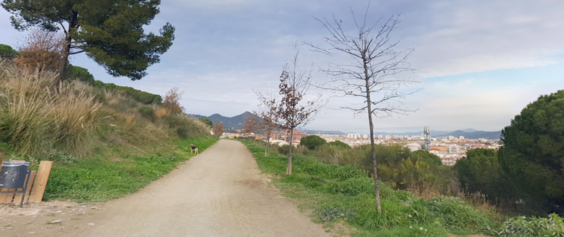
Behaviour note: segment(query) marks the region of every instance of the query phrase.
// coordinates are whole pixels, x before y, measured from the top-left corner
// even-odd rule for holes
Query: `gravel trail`
[[[36,230],[16,228],[13,232],[9,230],[1,233],[17,236],[89,236],[93,237],[106,236],[229,236],[331,236],[318,224],[312,223],[309,217],[300,212],[295,204],[279,194],[278,190],[267,185],[268,179],[260,172],[252,155],[240,141],[221,140],[201,154],[194,157],[164,177],[152,183],[138,192],[104,204],[98,210],[81,216],[73,221],[71,215],[61,215],[62,223],[57,226],[45,224],[45,228]]]

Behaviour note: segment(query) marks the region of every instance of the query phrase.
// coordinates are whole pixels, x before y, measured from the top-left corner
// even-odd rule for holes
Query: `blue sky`
[[[375,120],[375,130],[388,132],[417,131],[427,124],[434,130],[451,130],[469,128],[492,131],[501,129],[528,104],[543,94],[553,93],[564,88],[564,13],[564,1],[556,0],[518,1],[485,1],[465,0],[445,1],[390,0],[386,1],[372,1],[368,21],[373,22],[379,18],[401,13],[402,22],[393,34],[394,40],[402,40],[397,49],[414,48],[415,50],[408,60],[416,71],[402,76],[420,81],[414,87],[422,90],[404,100],[404,106],[418,110],[410,115]],[[176,39],[169,51],[161,57],[161,63],[148,68],[148,77],[133,82],[125,78],[113,78],[92,60],[83,55],[72,57],[71,63],[88,68],[98,80],[129,86],[154,93],[163,94],[175,85],[185,92],[182,103],[188,113],[208,115],[215,113],[230,116],[257,109],[257,100],[252,90],[276,90],[282,66],[291,60],[293,53],[292,45],[296,40],[322,44],[327,31],[312,17],[342,19],[347,29],[352,30],[351,8],[359,15],[365,10],[368,1],[311,0],[307,1],[209,0],[188,1],[166,0],[161,3],[161,12],[146,30],[157,31],[166,21],[176,26]],[[341,104],[355,102],[335,97],[306,128],[368,133],[366,115],[354,116],[352,112],[338,109]],[[302,47],[300,61],[303,67],[314,65],[313,79],[317,82],[326,82],[330,78],[316,69],[343,59],[315,54]],[[25,33],[15,31],[9,22],[9,14],[0,8],[0,43],[16,46]],[[326,97],[330,92],[323,92]]]

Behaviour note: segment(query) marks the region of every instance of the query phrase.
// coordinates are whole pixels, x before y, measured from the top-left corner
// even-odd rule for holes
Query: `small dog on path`
[[[192,154],[196,153],[194,154],[198,155],[199,154],[198,147],[197,147],[192,144],[190,145],[191,153]]]

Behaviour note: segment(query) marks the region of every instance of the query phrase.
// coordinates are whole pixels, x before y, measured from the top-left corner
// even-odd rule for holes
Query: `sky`
[[[564,89],[564,22],[564,0],[513,1],[499,0],[480,1],[472,0],[397,0],[377,1],[370,1],[367,19],[371,24],[399,13],[401,22],[391,35],[399,50],[414,48],[408,60],[414,72],[401,74],[401,78],[418,81],[404,90],[417,92],[403,100],[403,106],[414,111],[406,115],[375,119],[374,129],[380,132],[410,132],[422,130],[423,126],[430,126],[432,130],[448,131],[469,128],[488,131],[498,131],[509,125],[512,119],[526,106],[540,96]],[[296,52],[293,46],[296,42],[307,42],[321,46],[329,32],[314,18],[342,20],[346,33],[354,33],[352,14],[362,18],[369,1],[310,0],[306,1],[290,0],[263,1],[259,0],[166,0],[161,2],[160,13],[145,29],[155,33],[168,21],[176,28],[174,45],[161,58],[161,62],[148,68],[148,75],[141,80],[132,81],[124,77],[112,77],[100,66],[83,54],[71,57],[71,63],[88,69],[96,79],[163,95],[174,86],[184,92],[181,103],[189,114],[210,115],[216,113],[231,117],[248,111],[258,110],[258,102],[253,90],[276,92],[282,67],[291,61]],[[305,128],[315,130],[339,130],[344,132],[369,133],[367,114],[356,114],[339,108],[345,105],[358,105],[359,101],[345,97],[334,97],[332,92],[311,88],[310,95],[321,93],[330,101]],[[320,70],[333,62],[342,62],[349,59],[338,55],[328,56],[310,51],[308,47],[300,46],[299,67],[311,70],[314,83],[329,82],[332,78]],[[26,32],[17,32],[10,24],[10,14],[0,7],[0,43],[18,47]]]

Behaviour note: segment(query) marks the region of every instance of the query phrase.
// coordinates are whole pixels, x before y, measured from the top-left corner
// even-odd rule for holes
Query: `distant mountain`
[[[467,127],[466,129],[454,131],[431,131],[431,137],[437,137],[454,136],[456,137],[463,136],[467,139],[475,139],[482,138],[494,140],[500,139],[501,131],[481,131]],[[247,111],[239,115],[232,117],[226,117],[216,113],[210,116],[192,115],[191,116],[198,118],[204,117],[210,119],[213,123],[220,122],[224,123],[224,130],[227,132],[236,132],[236,130],[243,128],[245,119],[249,116],[255,116],[251,113]],[[310,130],[303,128],[299,128],[297,129],[308,134],[326,134],[345,135],[349,133],[339,131],[317,130]],[[392,133],[386,132],[373,132],[377,136],[381,135],[383,136],[387,135],[398,136],[415,136],[422,135],[423,130],[415,132]],[[367,134],[369,133],[361,133],[361,135]]]
[[[445,135],[446,136],[456,136],[454,137],[464,136],[465,139],[474,139],[483,138],[487,139],[494,140],[500,139],[501,135],[501,131],[478,131],[476,130],[472,132],[466,132],[462,130],[459,130],[455,131]]]
[[[346,133],[339,131],[334,131],[316,130],[310,130],[302,128],[296,128],[299,130],[304,132],[308,134],[322,134],[339,135],[346,135]]]
[[[239,115],[232,117],[226,117],[216,113],[209,116],[197,115],[190,115],[196,118],[200,118],[204,117],[209,119],[214,123],[219,122],[223,123],[223,127],[225,132],[236,132],[237,129],[242,129],[244,125],[244,122],[248,116],[254,116],[253,114],[247,111]]]

